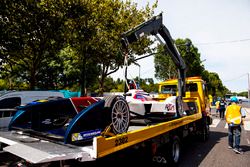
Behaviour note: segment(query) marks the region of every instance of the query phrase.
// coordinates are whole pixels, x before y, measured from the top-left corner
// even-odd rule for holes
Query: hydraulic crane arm
[[[129,44],[139,40],[142,37],[146,35],[155,35],[160,34],[163,39],[164,39],[165,43],[164,48],[166,53],[170,53],[169,54],[177,67],[178,69],[179,74],[178,91],[180,97],[186,96],[185,95],[185,80],[186,74],[185,76],[186,69],[186,65],[184,61],[173,42],[173,40],[167,28],[163,25],[162,20],[162,13],[156,16],[155,16],[139,25],[132,29],[122,34],[122,43],[123,47],[127,49]]]

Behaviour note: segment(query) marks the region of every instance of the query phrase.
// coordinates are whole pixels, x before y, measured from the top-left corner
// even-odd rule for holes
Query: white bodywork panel
[[[150,112],[151,113],[175,114],[176,112],[176,96],[172,96],[166,99],[166,100],[162,102],[154,101],[143,101],[136,99],[134,99],[130,101],[128,101],[128,106],[129,104],[130,111],[134,112],[140,115],[145,115],[146,113],[145,105],[151,105]]]

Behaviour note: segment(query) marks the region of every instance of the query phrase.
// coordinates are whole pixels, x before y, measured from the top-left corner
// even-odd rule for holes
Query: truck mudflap
[[[87,161],[89,161],[94,160],[94,156],[95,157],[92,145],[89,145],[82,147],[60,143],[51,142],[29,136],[17,131],[1,131],[0,134],[0,142],[7,144],[9,145],[5,147],[4,146],[3,150],[18,156],[19,157],[24,159],[29,162],[34,164],[41,163],[71,159],[74,159],[83,158]]]

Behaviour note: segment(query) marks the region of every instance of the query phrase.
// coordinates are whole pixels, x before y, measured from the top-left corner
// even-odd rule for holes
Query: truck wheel
[[[181,149],[181,145],[180,140],[178,136],[174,136],[172,139],[171,143],[170,141],[170,146],[167,159],[168,159],[168,164],[170,164],[172,166],[177,166],[179,162]]]
[[[179,137],[175,135],[174,137],[173,135],[173,137],[168,145],[166,152],[167,150],[166,160],[167,158],[167,166],[178,166],[180,158],[181,148],[181,144],[180,139]]]
[[[121,96],[110,96],[106,98],[105,99],[105,107],[109,108],[110,112],[111,120],[111,131],[115,134],[120,134],[126,132],[127,132],[129,125],[129,115],[130,117],[129,111],[129,107],[125,99]]]
[[[179,137],[176,135],[172,137],[169,142],[163,145],[158,148],[157,149],[152,158],[152,160],[153,166],[162,167],[174,166],[178,166],[180,158],[181,148],[181,143]]]
[[[201,136],[202,135],[201,137],[203,142],[204,141],[207,141],[210,135],[210,129],[208,124],[206,123],[203,127],[202,132]]]
[[[167,144],[163,146],[162,147],[156,155],[156,156],[153,157],[153,160],[154,166],[160,167],[171,166],[178,166],[180,158],[181,149],[181,145],[179,137],[175,135],[168,144]]]

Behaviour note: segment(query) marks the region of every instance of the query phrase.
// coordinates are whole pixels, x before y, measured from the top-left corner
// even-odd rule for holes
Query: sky
[[[173,39],[181,38],[183,39],[188,38],[192,41],[194,46],[197,47],[200,54],[200,58],[206,70],[217,73],[222,81],[223,85],[233,92],[241,92],[249,90],[250,56],[250,0],[158,0],[158,6],[155,11],[155,16],[163,12],[163,23],[168,29]],[[156,82],[160,82],[154,78],[154,76],[154,59],[152,56],[138,61],[141,66],[130,66],[128,72],[128,77],[134,78],[140,75],[141,78],[153,78]],[[137,3],[139,8],[145,7],[146,3],[153,4],[156,0],[130,0],[133,2]],[[119,78],[123,79],[124,68],[112,75],[113,79]]]

